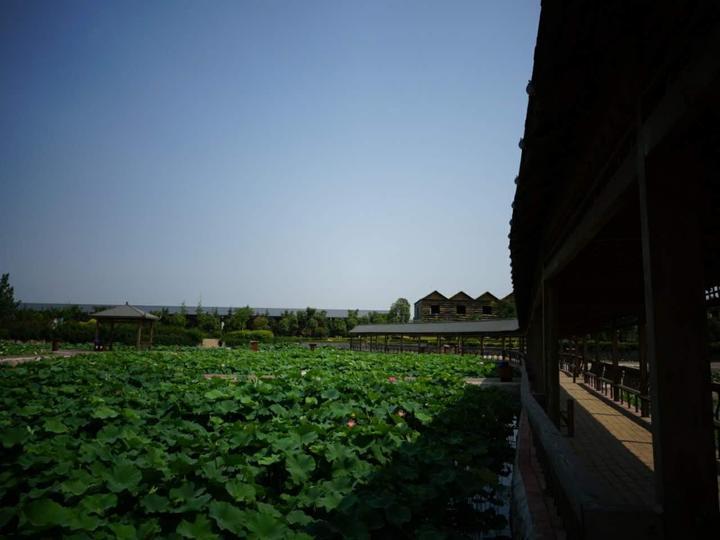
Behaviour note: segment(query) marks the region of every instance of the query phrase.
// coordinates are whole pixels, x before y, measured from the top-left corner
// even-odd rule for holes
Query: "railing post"
[[[569,398],[566,403],[567,415],[567,428],[569,437],[574,437],[574,400]]]

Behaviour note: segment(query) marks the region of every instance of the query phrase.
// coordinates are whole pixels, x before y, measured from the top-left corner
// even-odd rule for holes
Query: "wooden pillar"
[[[100,342],[100,320],[96,318],[96,328],[94,342],[94,349],[97,350],[96,348]]]
[[[143,325],[143,321],[141,320],[138,324],[137,338],[136,343],[136,349],[140,349],[141,347],[142,331]]]
[[[485,356],[484,345],[484,336],[481,336],[480,339],[480,356],[483,357]]]
[[[441,336],[437,336],[437,346],[438,354],[440,354],[442,352],[441,347]]]
[[[540,310],[537,310],[533,316],[528,327],[528,349],[525,366],[532,384],[534,394],[544,396],[546,391],[546,385],[543,348],[543,335],[542,316]],[[543,396],[542,401],[545,402]]]
[[[458,339],[460,339],[460,352],[464,357],[465,352],[464,341],[464,337],[462,336]]]
[[[645,161],[640,159],[639,185],[644,286],[647,357],[649,361],[656,502],[663,508],[664,538],[703,538],[718,524],[718,491],[713,432],[710,367],[707,358],[703,237],[700,216],[704,200],[702,177],[706,173],[697,169],[702,162],[685,141],[669,141]],[[642,166],[648,167],[645,176]]]
[[[646,328],[644,320],[643,318],[638,325],[638,357],[640,369],[640,392],[644,395],[648,395],[648,367],[646,335]],[[640,405],[640,413],[642,417],[647,417],[650,413],[647,401],[641,400]]]
[[[542,319],[543,331],[543,361],[545,372],[545,382],[548,416],[559,428],[560,416],[559,391],[558,314],[558,301],[557,288],[551,283],[546,280],[543,284],[543,315]]]
[[[404,353],[404,336],[401,335],[400,338],[401,342],[400,349],[401,353]]]
[[[419,335],[417,338],[417,353],[420,354],[420,341],[421,339]]]
[[[111,320],[110,327],[110,334],[109,339],[108,350],[113,350],[114,327],[115,322]]]
[[[149,347],[152,347],[154,338],[155,321],[153,321],[151,322],[150,331],[150,338]]]
[[[619,383],[620,376],[619,361],[618,334],[618,330],[614,319],[612,323],[611,348],[611,357],[613,369],[613,373],[612,377],[613,383],[612,396],[613,400],[618,401],[619,399],[619,390],[616,385]]]

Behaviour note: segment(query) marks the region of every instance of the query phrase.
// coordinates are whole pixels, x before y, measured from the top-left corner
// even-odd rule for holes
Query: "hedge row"
[[[257,341],[267,343],[273,341],[274,337],[273,333],[268,330],[244,330],[240,331],[235,331],[227,333],[223,338],[224,345],[233,346],[244,345],[252,341]]]
[[[95,322],[80,322],[72,321],[66,322],[54,330],[46,324],[24,321],[23,322],[6,324],[0,331],[0,339],[9,339],[22,341],[37,340],[49,341],[55,339],[68,343],[86,343],[95,341]],[[183,345],[192,346],[200,344],[204,336],[203,332],[197,329],[189,329],[159,324],[154,329],[154,343],[158,345]],[[137,326],[129,324],[115,325],[113,336],[113,342],[122,344],[135,345],[137,336]],[[103,342],[108,342],[110,335],[110,328],[102,325],[100,337]]]

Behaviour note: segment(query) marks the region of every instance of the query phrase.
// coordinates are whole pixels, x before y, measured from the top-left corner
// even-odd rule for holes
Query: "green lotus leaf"
[[[304,453],[290,454],[286,458],[286,468],[294,482],[299,484],[307,480],[311,472],[315,469],[316,465],[315,460],[309,455]]]
[[[101,405],[92,412],[92,417],[101,419],[114,418],[120,414],[116,410],[104,405]]]
[[[111,493],[107,493],[103,494],[86,495],[80,502],[80,506],[84,508],[87,512],[92,513],[102,514],[110,508],[114,507],[117,503],[117,496]]]
[[[126,490],[132,492],[137,488],[142,479],[142,475],[139,469],[129,462],[125,461],[117,464],[104,477],[109,489],[114,492],[118,493]]]
[[[228,493],[238,502],[251,502],[255,500],[256,494],[256,490],[254,486],[237,480],[231,480],[226,483],[225,487]]]
[[[65,433],[69,431],[67,426],[58,418],[47,418],[44,423],[44,429],[50,432],[58,434]]]
[[[33,525],[40,527],[56,526],[65,524],[70,519],[70,513],[68,509],[49,499],[39,499],[32,502],[24,507],[23,511],[28,521]]]
[[[153,493],[145,496],[141,499],[141,505],[145,508],[147,512],[152,513],[161,513],[167,511],[170,505],[169,500],[165,497]]]
[[[117,540],[137,540],[138,536],[137,531],[134,525],[130,524],[112,524],[108,527],[113,531]]]
[[[0,432],[0,440],[5,448],[9,448],[17,444],[22,444],[30,438],[30,434],[26,428],[22,427],[14,427],[12,428],[7,428],[1,431]]]
[[[201,540],[214,540],[220,537],[217,534],[213,532],[211,523],[205,515],[197,515],[193,523],[185,520],[181,521],[176,530],[176,531],[181,537]]]
[[[237,535],[245,536],[245,529],[244,524],[246,521],[246,512],[242,511],[236,507],[228,503],[217,501],[210,503],[210,516],[217,524],[222,529]]]

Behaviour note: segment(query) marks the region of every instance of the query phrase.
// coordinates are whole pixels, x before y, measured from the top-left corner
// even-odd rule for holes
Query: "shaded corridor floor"
[[[568,396],[575,401],[575,436],[568,440],[584,463],[610,491],[618,504],[626,504],[636,506],[652,506],[654,501],[653,457],[651,433],[586,389],[578,383],[573,383],[571,378],[561,372],[560,377],[560,390],[561,408],[564,409]]]

